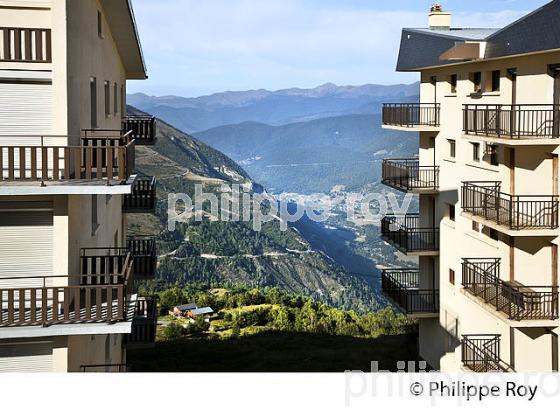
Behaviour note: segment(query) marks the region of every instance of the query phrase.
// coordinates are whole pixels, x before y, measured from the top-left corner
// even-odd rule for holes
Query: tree
[[[180,324],[175,321],[171,321],[168,325],[164,327],[163,332],[163,338],[167,341],[175,341],[177,340],[181,337],[183,332],[183,328]]]
[[[236,339],[240,337],[241,333],[241,329],[239,325],[236,323],[235,322],[231,330],[231,338],[232,338]]]

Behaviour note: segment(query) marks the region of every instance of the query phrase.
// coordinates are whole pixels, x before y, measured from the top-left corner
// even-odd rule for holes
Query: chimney
[[[430,8],[429,19],[429,28],[432,30],[449,30],[451,27],[451,13],[443,11],[443,7],[440,3],[436,3]]]

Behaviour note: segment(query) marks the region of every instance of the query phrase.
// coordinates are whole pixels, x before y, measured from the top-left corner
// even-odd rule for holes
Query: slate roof
[[[194,303],[189,303],[191,304],[186,304],[175,307],[180,311],[187,311],[197,309],[197,305]]]
[[[194,309],[190,312],[194,315],[210,314],[214,312],[212,308],[208,307],[206,307],[202,308]]]
[[[440,66],[456,63],[456,61],[443,61],[439,59],[440,55],[459,43],[467,41],[485,41],[487,45],[484,59],[495,58],[555,49],[560,49],[560,0],[554,0],[549,3],[502,29],[482,28],[453,28],[449,30],[422,28],[407,28],[403,29],[397,67],[397,71],[416,71],[427,67]]]

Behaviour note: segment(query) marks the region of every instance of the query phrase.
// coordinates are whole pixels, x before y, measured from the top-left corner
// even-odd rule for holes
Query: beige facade
[[[114,371],[126,363],[125,335],[131,333],[136,297],[133,290],[133,263],[138,257],[129,253],[124,205],[135,194],[134,141],[123,143],[126,79],[145,79],[146,73],[129,0],[0,0],[0,260],[0,371]],[[94,145],[104,148],[83,148]],[[132,133],[125,138],[136,138]]]
[[[560,61],[560,43],[552,49],[486,58],[483,51],[479,58],[466,58],[462,61],[446,61],[440,58],[446,47],[437,43],[441,37],[450,36],[455,48],[461,43],[476,42],[482,51],[493,45],[493,33],[483,39],[479,33],[465,32],[464,37],[440,27],[437,32],[410,30],[403,35],[403,43],[418,33],[425,36],[427,53],[432,52],[435,64],[410,69],[421,73],[420,102],[430,110],[439,110],[439,124],[411,124],[416,108],[413,104],[400,107],[408,116],[400,117],[401,125],[390,116],[403,112],[386,106],[384,117],[385,127],[419,132],[419,165],[439,167],[438,190],[436,194],[420,194],[420,219],[424,225],[439,229],[439,256],[420,257],[419,289],[437,289],[440,303],[435,306],[437,319],[420,319],[420,354],[433,368],[448,372],[465,371],[558,371],[558,337],[560,322],[558,318],[558,157],[560,146],[558,131],[560,87],[556,66]],[[406,45],[401,47],[401,64],[408,64]],[[515,34],[515,23],[506,31],[495,35]],[[545,12],[536,12],[536,18],[546,19]],[[477,40],[469,39],[469,35],[481,37]]]

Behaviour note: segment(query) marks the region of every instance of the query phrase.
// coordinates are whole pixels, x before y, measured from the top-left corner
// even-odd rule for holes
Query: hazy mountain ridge
[[[224,125],[229,125],[249,121],[255,121],[270,125],[281,125],[315,119],[345,115],[370,113],[380,113],[382,102],[412,102],[418,99],[419,83],[412,84],[386,85],[340,86],[327,84],[311,89],[294,88],[276,91],[256,90],[217,93],[212,95],[193,98],[170,96],[155,97],[139,93],[128,96],[130,103],[141,109],[159,117],[186,132],[198,132]]]

